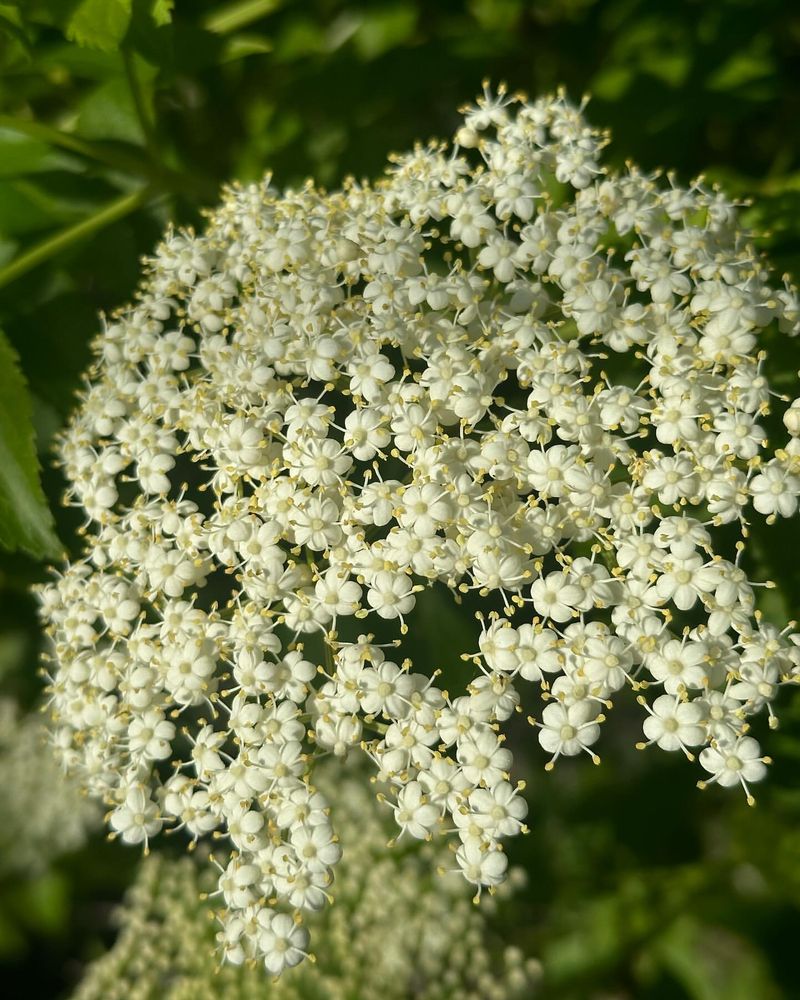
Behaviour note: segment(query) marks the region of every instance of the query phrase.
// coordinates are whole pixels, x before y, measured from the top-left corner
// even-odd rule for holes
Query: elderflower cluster
[[[80,848],[85,842],[88,832],[97,826],[99,819],[97,805],[86,798],[76,780],[63,774],[49,744],[47,729],[40,716],[22,714],[13,698],[0,697],[0,816],[0,874],[32,876],[40,873],[57,856]]]
[[[498,906],[485,895],[477,908],[471,905],[464,881],[454,875],[438,879],[431,871],[445,860],[443,847],[425,842],[408,852],[385,851],[389,822],[360,774],[342,772],[340,767],[327,767],[322,779],[326,788],[336,789],[334,815],[346,850],[336,880],[336,904],[316,917],[316,958],[266,986],[262,970],[226,965],[218,969],[211,905],[199,902],[201,891],[214,888],[210,868],[187,858],[174,861],[155,855],[146,859],[118,917],[120,932],[111,950],[89,966],[72,1000],[308,1000],[324,997],[328,1000],[405,1000],[412,995],[421,1000],[526,1000],[534,995],[540,972],[539,962],[527,958],[515,947],[493,948],[488,918]],[[522,873],[513,869],[506,886],[525,880]]]
[[[203,234],[170,231],[150,261],[135,303],[106,324],[80,406],[59,444],[71,502],[86,511],[85,550],[41,596],[53,643],[51,696],[57,745],[91,792],[107,801],[112,829],[128,843],[145,843],[165,828],[222,839],[232,852],[219,882],[226,905],[224,951],[232,962],[259,958],[273,974],[303,959],[309,942],[301,915],[324,906],[341,852],[325,799],[311,784],[315,759],[361,749],[372,759],[403,838],[452,837],[456,866],[478,890],[500,884],[508,867],[501,840],[522,831],[526,809],[500,727],[537,692],[545,704],[530,717],[548,760],[595,751],[613,694],[630,687],[642,702],[646,742],[699,759],[708,781],[745,787],[764,776],[766,759],[747,727],[798,674],[798,638],[761,620],[744,556],[750,521],[793,516],[800,491],[800,405],[772,394],[764,373],[764,339],[797,332],[800,308],[794,288],[773,286],[768,268],[737,224],[737,208],[716,190],[635,169],[612,174],[599,161],[606,140],[562,94],[532,101],[488,91],[466,112],[452,148],[434,142],[398,157],[374,187],[350,180],[332,194],[307,186],[280,194],[269,182],[229,188]],[[480,625],[465,643],[462,685],[445,691],[430,666],[414,667],[401,648],[416,603],[431,586],[477,609]],[[789,437],[770,449],[764,423],[776,403]]]

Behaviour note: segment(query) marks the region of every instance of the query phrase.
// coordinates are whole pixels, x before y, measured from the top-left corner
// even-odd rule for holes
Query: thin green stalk
[[[8,115],[0,115],[0,129],[12,130],[39,140],[55,147],[67,150],[85,158],[94,160],[112,168],[129,172],[141,172],[146,167],[134,158],[108,150],[53,127],[39,122],[18,118]]]
[[[147,202],[155,192],[148,186],[116,199],[86,219],[47,238],[21,254],[0,270],[0,288],[8,284],[69,246],[82,240],[133,211]]]
[[[211,12],[203,21],[203,26],[209,31],[219,34],[226,34],[235,31],[272,12],[282,4],[282,0],[240,0],[219,10]]]
[[[175,191],[185,191],[190,182],[190,178],[185,177],[160,164],[155,164],[82,139],[43,123],[0,114],[0,128],[15,131],[46,143],[54,147],[63,149],[121,172],[145,178],[153,184]]]

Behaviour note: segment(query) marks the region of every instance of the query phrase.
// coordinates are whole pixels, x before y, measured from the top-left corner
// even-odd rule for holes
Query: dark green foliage
[[[5,336],[0,331],[0,543],[9,548],[22,547],[38,557],[59,556],[61,548],[52,528],[52,518],[39,483],[39,472],[31,420],[30,403],[24,379],[19,368],[18,358]]]

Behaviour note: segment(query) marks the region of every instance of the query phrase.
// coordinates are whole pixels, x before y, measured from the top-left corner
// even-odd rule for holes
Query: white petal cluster
[[[346,773],[352,769],[329,765],[319,780],[323,788],[336,790],[334,816],[346,852],[337,870],[336,904],[313,917],[317,961],[305,963],[269,984],[260,968],[224,966],[220,970],[215,947],[215,920],[210,920],[212,900],[200,903],[200,893],[214,887],[211,870],[189,858],[171,859],[155,855],[143,860],[139,873],[118,916],[120,932],[111,950],[88,966],[72,1000],[319,1000],[408,1000],[525,1000],[536,995],[540,964],[492,937],[492,920],[500,907],[485,894],[479,907],[472,906],[466,884],[458,876],[431,877],[431,872],[449,853],[441,844],[417,843],[407,852],[385,850],[391,817],[378,806],[362,773]],[[524,875],[513,868],[505,889],[524,882]]]
[[[41,716],[23,714],[13,699],[0,696],[0,824],[0,876],[38,876],[56,856],[82,848],[90,831],[99,825],[101,811],[86,796],[76,779],[64,775],[48,741],[48,732]]]
[[[54,649],[52,696],[58,744],[89,789],[109,803],[111,827],[128,843],[145,843],[166,826],[226,840],[232,855],[219,884],[228,908],[224,951],[232,962],[258,958],[274,973],[301,960],[308,948],[301,913],[324,906],[340,851],[325,800],[309,783],[316,757],[363,748],[391,790],[386,796],[402,837],[454,836],[456,865],[479,892],[505,877],[501,839],[522,830],[526,810],[500,726],[536,691],[546,703],[533,721],[548,759],[594,752],[612,695],[628,687],[640,693],[646,741],[699,758],[711,781],[747,787],[764,773],[765,758],[747,730],[749,716],[769,712],[781,686],[798,677],[798,638],[761,620],[746,567],[749,523],[795,515],[800,491],[800,401],[785,410],[786,440],[770,449],[764,423],[787,402],[771,392],[764,373],[764,338],[797,333],[800,307],[793,287],[776,287],[725,196],[699,182],[682,189],[670,175],[607,172],[599,160],[606,140],[562,94],[533,101],[488,91],[465,114],[453,148],[433,143],[396,158],[375,187],[348,180],[340,191],[275,190],[269,182],[229,189],[203,235],[171,231],[150,261],[136,302],[106,324],[81,404],[60,443],[70,501],[86,510],[85,555],[42,593]],[[415,669],[400,648],[419,593],[430,586],[481,606],[479,630],[465,642],[463,686],[443,691],[431,669]]]

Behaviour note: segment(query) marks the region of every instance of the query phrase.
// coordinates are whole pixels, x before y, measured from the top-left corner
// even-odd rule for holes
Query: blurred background
[[[28,0],[0,3],[0,545],[0,660],[0,959],[4,997],[68,997],[86,963],[114,940],[111,913],[136,871],[138,852],[107,843],[100,830],[77,850],[65,828],[53,845],[37,842],[34,816],[47,799],[46,773],[31,773],[30,736],[13,715],[35,709],[44,682],[37,671],[41,644],[31,586],[65,550],[75,551],[79,515],[59,506],[61,487],[48,444],[72,405],[100,312],[126,303],[135,288],[140,264],[168,222],[199,225],[224,181],[256,179],[269,169],[281,188],[313,177],[324,186],[380,173],[388,152],[453,133],[460,105],[476,96],[485,77],[535,95],[564,85],[575,100],[590,93],[589,119],[613,131],[607,161],[673,169],[684,184],[701,173],[754,205],[744,213],[778,271],[800,275],[800,6],[785,0],[364,0],[361,4],[339,0]],[[606,728],[600,769],[582,760],[545,775],[539,753],[517,749],[518,776],[528,779],[531,834],[509,849],[529,877],[504,933],[544,963],[541,997],[563,1000],[765,1000],[800,997],[795,950],[800,923],[800,698],[786,694],[778,732],[755,732],[776,762],[753,810],[736,791],[695,790],[696,771],[677,755],[633,752],[639,720]],[[754,574],[780,584],[765,594],[764,613],[782,625],[800,609],[800,531],[787,525],[754,538]],[[410,656],[436,664],[447,662],[465,625],[458,612],[430,592],[415,610]],[[791,342],[770,363],[782,389],[793,390],[800,352]]]

